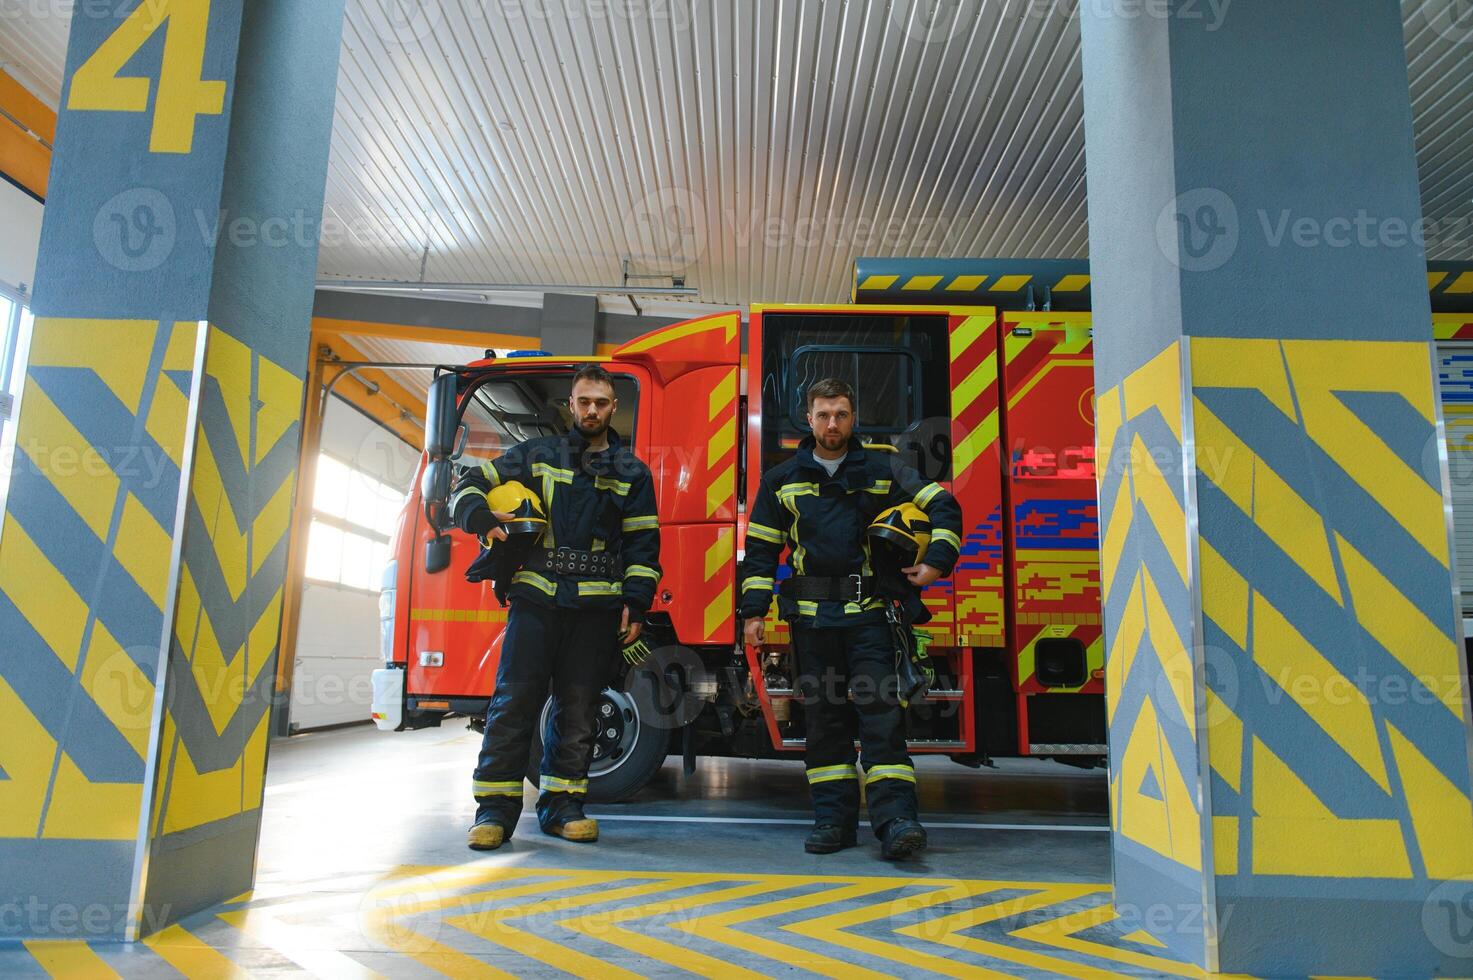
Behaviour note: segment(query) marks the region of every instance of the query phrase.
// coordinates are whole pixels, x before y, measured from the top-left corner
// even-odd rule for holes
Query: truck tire
[[[605,687],[596,706],[600,723],[595,743],[595,756],[590,767],[588,801],[595,803],[622,802],[643,788],[663,764],[668,753],[670,734],[667,729],[641,723],[638,704],[619,688]],[[543,707],[533,733],[527,768],[527,779],[534,787],[538,785],[543,751],[543,738],[549,722],[551,700],[549,696]]]

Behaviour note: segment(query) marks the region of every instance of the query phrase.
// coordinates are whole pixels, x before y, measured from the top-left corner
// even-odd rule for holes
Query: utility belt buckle
[[[870,598],[865,595],[864,591],[863,574],[851,574],[846,577],[853,582],[855,597],[854,601],[862,606]]]

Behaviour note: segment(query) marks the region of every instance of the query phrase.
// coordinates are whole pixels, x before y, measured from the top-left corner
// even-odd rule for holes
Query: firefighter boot
[[[842,828],[832,824],[821,824],[814,827],[805,840],[804,848],[807,853],[818,854],[834,853],[857,845],[857,827]]]
[[[473,850],[493,850],[499,848],[509,837],[504,826],[495,819],[495,815],[490,813],[478,814],[476,821],[468,833],[467,844]]]
[[[923,827],[915,820],[897,816],[882,827],[880,832],[881,848],[881,856],[887,860],[900,860],[911,856],[923,850],[927,844],[927,835]]]
[[[542,828],[545,833],[576,842],[594,842],[598,840],[599,832],[597,821],[584,815],[581,801],[574,797],[568,796],[557,805],[542,823]]]

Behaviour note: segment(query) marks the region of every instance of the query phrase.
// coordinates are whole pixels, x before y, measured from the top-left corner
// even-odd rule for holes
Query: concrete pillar
[[[595,349],[595,335],[599,318],[597,297],[592,296],[561,294],[544,294],[540,320],[540,348],[550,353],[564,356],[591,355]]]
[[[344,0],[107,0],[75,6],[37,280],[34,333],[20,406],[14,473],[0,537],[0,893],[22,912],[0,919],[0,933],[55,938],[132,938],[251,887],[258,828],[320,221]]]
[[[1446,475],[1432,357],[1425,256],[1411,233],[1421,218],[1400,7],[1394,0],[1234,0],[1230,5],[1166,0],[1158,3],[1082,3],[1105,608],[1115,902],[1120,913],[1205,969],[1266,976],[1464,974],[1473,950],[1473,843],[1466,679],[1450,554]]]

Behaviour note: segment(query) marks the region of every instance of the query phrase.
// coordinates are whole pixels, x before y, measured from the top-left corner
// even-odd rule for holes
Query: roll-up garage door
[[[1439,382],[1447,437],[1459,579],[1463,594],[1464,613],[1473,612],[1473,557],[1473,342],[1438,344]]]

